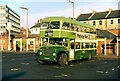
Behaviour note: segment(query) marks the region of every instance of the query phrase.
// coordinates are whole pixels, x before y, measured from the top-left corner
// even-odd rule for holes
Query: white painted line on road
[[[71,67],[75,65],[71,64],[70,67],[71,65]]]
[[[108,74],[108,71],[104,72],[107,74]]]
[[[21,68],[11,68],[11,71],[17,71]]]
[[[116,67],[119,68],[119,66]]]
[[[116,68],[112,68],[113,72],[115,69]]]
[[[78,63],[81,64],[83,63]]]
[[[95,71],[99,73],[104,73],[104,71]]]
[[[69,75],[65,74],[61,74],[56,76],[54,77],[67,77]]]
[[[25,65],[29,65],[31,63],[27,63],[23,62],[21,64]]]
[[[105,62],[103,63],[107,63],[109,62]]]
[[[69,75],[65,74],[61,74],[61,75],[66,77],[67,76]]]
[[[57,68],[65,68],[63,67],[54,67]]]
[[[13,61],[16,59],[11,59]]]

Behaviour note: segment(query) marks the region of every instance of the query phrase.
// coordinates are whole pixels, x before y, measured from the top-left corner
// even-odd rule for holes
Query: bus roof
[[[94,28],[95,28],[95,26],[84,23],[80,22],[81,21],[74,20],[67,18],[60,16],[62,17],[58,16],[54,16],[52,17],[48,17],[44,19],[43,20],[42,22],[57,21],[61,21],[62,20],[64,22],[70,22],[72,24],[80,25],[85,27]]]

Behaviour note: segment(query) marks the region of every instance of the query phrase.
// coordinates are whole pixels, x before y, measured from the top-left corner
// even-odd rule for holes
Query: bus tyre
[[[43,62],[38,58],[36,59],[38,63],[43,64],[45,63]]]
[[[58,59],[58,61],[59,65],[63,66],[68,64],[67,55],[64,53],[62,53]]]
[[[91,60],[92,59],[92,55],[90,51],[88,53],[88,60]]]

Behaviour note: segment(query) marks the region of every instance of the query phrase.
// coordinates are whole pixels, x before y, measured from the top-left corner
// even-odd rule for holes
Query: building
[[[97,12],[93,10],[92,13],[89,13],[81,14],[75,19],[78,21],[85,23],[90,24],[95,26],[97,30],[96,33],[97,31],[97,39],[98,43],[97,52],[99,54],[105,53],[105,47],[104,49],[105,43],[105,36],[106,38],[106,47],[107,45],[106,49],[107,47],[106,52],[108,54],[114,54],[118,53],[117,50],[117,48],[120,54],[120,41],[119,41],[119,45],[116,41],[113,40],[116,40],[117,36],[119,39],[117,39],[120,40],[120,10],[112,10],[110,7],[108,11],[98,12]]]
[[[8,22],[11,23],[10,34],[19,34],[20,32],[20,16],[10,8],[6,5],[0,5],[0,34],[5,34],[6,31],[7,33]]]
[[[111,29],[120,29],[120,13],[119,15],[120,11],[120,10],[115,10],[109,9],[109,11],[99,12],[97,12],[93,10],[92,13],[81,14],[75,19],[84,23],[85,23],[93,25],[98,29],[104,30]]]
[[[30,31],[28,31],[28,37],[26,37],[26,29],[23,27],[21,27],[20,34],[17,34],[11,35],[10,46],[11,49],[9,50],[18,51],[37,51],[40,45],[39,36],[39,35],[30,34]],[[7,33],[3,34],[0,36],[0,50],[8,50],[8,46],[9,42],[8,43],[9,39],[8,41],[9,37],[8,39],[9,34]]]
[[[40,28],[42,20],[43,19],[41,19],[36,22],[38,23],[34,23],[36,24],[30,28],[31,34],[35,34],[39,35],[40,33]]]
[[[31,34],[40,34],[40,23],[36,23],[35,25],[30,28]]]

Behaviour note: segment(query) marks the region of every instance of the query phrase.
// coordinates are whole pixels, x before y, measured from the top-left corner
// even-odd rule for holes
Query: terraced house
[[[97,30],[97,38],[98,42],[97,46],[98,44],[97,53],[100,54],[105,54],[105,36],[106,38],[106,53],[109,54],[113,54],[120,53],[120,15],[120,10],[112,10],[110,7],[108,11],[98,12],[97,12],[93,10],[92,13],[89,13],[81,14],[75,19],[78,21],[85,23],[90,24],[95,26]],[[118,38],[119,44],[117,44],[117,37],[119,38],[119,40]]]

